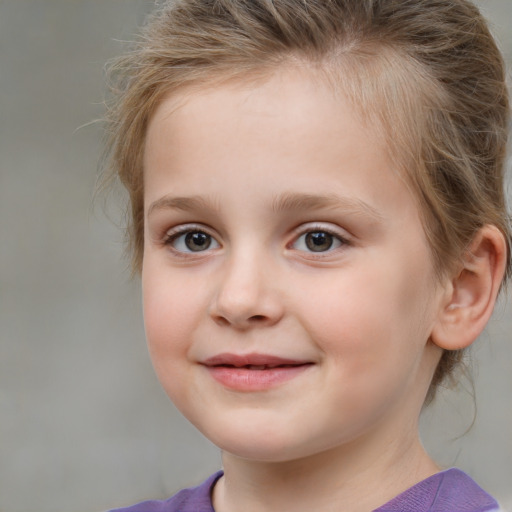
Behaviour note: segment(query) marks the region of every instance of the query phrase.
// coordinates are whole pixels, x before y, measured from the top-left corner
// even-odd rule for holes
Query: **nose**
[[[245,330],[257,327],[265,327],[274,325],[281,319],[284,313],[284,307],[278,290],[277,281],[274,277],[274,273],[270,271],[270,265],[254,254],[243,256],[233,256],[225,262],[225,266],[220,274],[219,283],[210,308],[210,315],[217,324],[224,326],[229,326],[241,330]]]

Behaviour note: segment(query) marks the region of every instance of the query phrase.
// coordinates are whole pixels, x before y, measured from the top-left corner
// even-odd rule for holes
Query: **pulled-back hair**
[[[486,224],[496,225],[502,232],[510,249],[510,233],[503,186],[509,110],[503,60],[484,19],[469,0],[176,0],[165,4],[150,17],[140,39],[129,53],[116,61],[112,68],[113,94],[109,112],[108,173],[120,179],[130,194],[131,211],[128,232],[134,270],[140,270],[143,256],[143,157],[147,127],[152,115],[164,96],[187,89],[214,86],[228,80],[252,80],[269,75],[282,66],[302,66],[322,76],[336,89],[347,95],[365,119],[372,122],[386,138],[392,158],[417,199],[436,272],[440,278],[457,269],[461,259],[478,230]],[[460,360],[461,351],[445,351],[433,380],[429,396]],[[506,276],[510,275],[510,253],[509,249]]]

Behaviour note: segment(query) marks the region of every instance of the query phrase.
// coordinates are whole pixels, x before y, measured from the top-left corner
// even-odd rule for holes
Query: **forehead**
[[[284,99],[295,102],[297,119],[293,130],[299,131],[301,117],[308,116],[308,108],[319,109],[319,99],[324,99],[323,105],[327,105],[334,99],[339,99],[350,106],[351,113],[365,129],[395,161],[394,167],[401,170],[404,177],[414,172],[412,162],[417,160],[410,156],[418,150],[423,126],[420,114],[423,108],[421,73],[404,56],[390,49],[379,49],[373,53],[369,51],[363,55],[348,55],[331,59],[321,57],[316,61],[303,57],[287,57],[279,68],[274,65],[250,67],[243,72],[237,69],[214,71],[165,94],[150,117],[148,130],[145,134],[145,140],[153,136],[155,121],[176,112],[180,124],[186,123],[179,111],[185,106],[189,114],[195,107],[200,111],[212,96],[216,96],[221,104],[226,98],[233,101],[240,98],[240,94],[230,98],[232,92],[247,92],[247,97],[237,108],[247,108],[270,117],[281,115],[279,111]],[[304,101],[309,96],[315,96],[315,101]],[[309,116],[309,123],[314,122],[314,116]]]
[[[259,154],[258,144],[265,142],[267,151],[286,150],[289,157],[314,149],[318,154],[328,150],[335,136],[339,145],[350,135],[363,137],[371,141],[366,153],[374,149],[387,154],[389,148],[386,140],[376,123],[354,106],[351,97],[338,88],[334,88],[328,80],[308,68],[289,67],[255,79],[245,80],[236,79],[223,82],[214,82],[203,87],[191,87],[165,96],[151,118],[147,132],[145,151],[145,168],[148,168],[148,155],[158,147],[173,145],[173,156],[177,158],[182,154],[180,150],[184,142],[193,143],[193,135],[199,143],[195,149],[200,152],[208,148],[216,153],[234,154],[241,146],[235,142],[246,132],[252,131],[250,139],[254,150]],[[220,130],[226,136],[231,136],[231,144],[216,148],[214,139],[221,136]],[[276,136],[272,139],[267,136],[269,129]],[[243,148],[245,152],[250,148],[247,140]],[[254,129],[256,124],[265,130]],[[316,136],[329,133],[330,137]]]
[[[178,197],[204,195],[217,205],[229,196],[236,199],[228,204],[241,210],[247,209],[248,191],[259,191],[269,207],[284,194],[316,194],[325,198],[335,193],[344,198],[345,204],[365,203],[369,210],[377,211],[384,203],[387,211],[403,209],[405,205],[416,215],[415,204],[389,157],[386,141],[374,127],[364,119],[343,94],[333,90],[327,82],[301,70],[286,70],[256,83],[227,83],[221,86],[192,90],[166,97],[155,113],[149,125],[145,156],[145,211],[168,194]],[[399,189],[403,201],[388,202],[386,196]]]

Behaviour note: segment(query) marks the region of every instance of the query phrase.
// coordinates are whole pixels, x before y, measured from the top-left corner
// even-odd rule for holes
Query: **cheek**
[[[188,405],[191,401],[190,396],[194,393],[193,376],[190,370],[190,349],[194,331],[197,327],[199,309],[197,304],[198,300],[197,294],[190,291],[193,287],[182,282],[174,276],[170,276],[164,268],[161,272],[150,270],[143,271],[143,301],[145,329],[149,353],[155,372],[164,390],[175,405],[187,416]]]
[[[308,324],[307,328],[323,350],[333,356],[349,371],[357,374],[361,372],[368,373],[368,368],[402,366],[409,361],[413,364],[422,351],[428,337],[429,313],[428,302],[425,298],[425,285],[417,281],[414,264],[404,270],[408,265],[384,267],[382,257],[379,265],[364,265],[359,268],[350,269],[341,279],[327,278],[322,286],[310,287]]]
[[[338,282],[337,286],[327,284],[330,298],[322,302],[320,294],[316,293],[311,297],[310,321],[306,328],[324,354],[327,371],[332,377],[330,387],[334,403],[341,404],[331,411],[334,424],[339,415],[352,417],[355,427],[361,428],[403,400],[405,390],[419,389],[420,373],[427,333],[423,318],[423,294],[413,292],[415,288],[408,280],[399,278],[399,273],[353,272],[348,279]]]
[[[186,358],[191,337],[198,315],[199,309],[197,291],[190,283],[184,283],[164,269],[153,268],[147,265],[142,274],[144,319],[147,342],[149,350],[155,369],[159,373],[160,368],[176,368],[182,360]]]

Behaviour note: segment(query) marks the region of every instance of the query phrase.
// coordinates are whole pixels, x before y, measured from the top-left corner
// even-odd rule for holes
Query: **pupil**
[[[185,242],[188,249],[195,252],[205,250],[210,246],[211,240],[210,236],[204,233],[200,232],[193,232],[187,234],[185,238]]]
[[[307,233],[305,241],[308,249],[314,252],[320,252],[328,250],[332,246],[333,242],[333,238],[331,234],[324,232],[315,232],[311,233]]]

